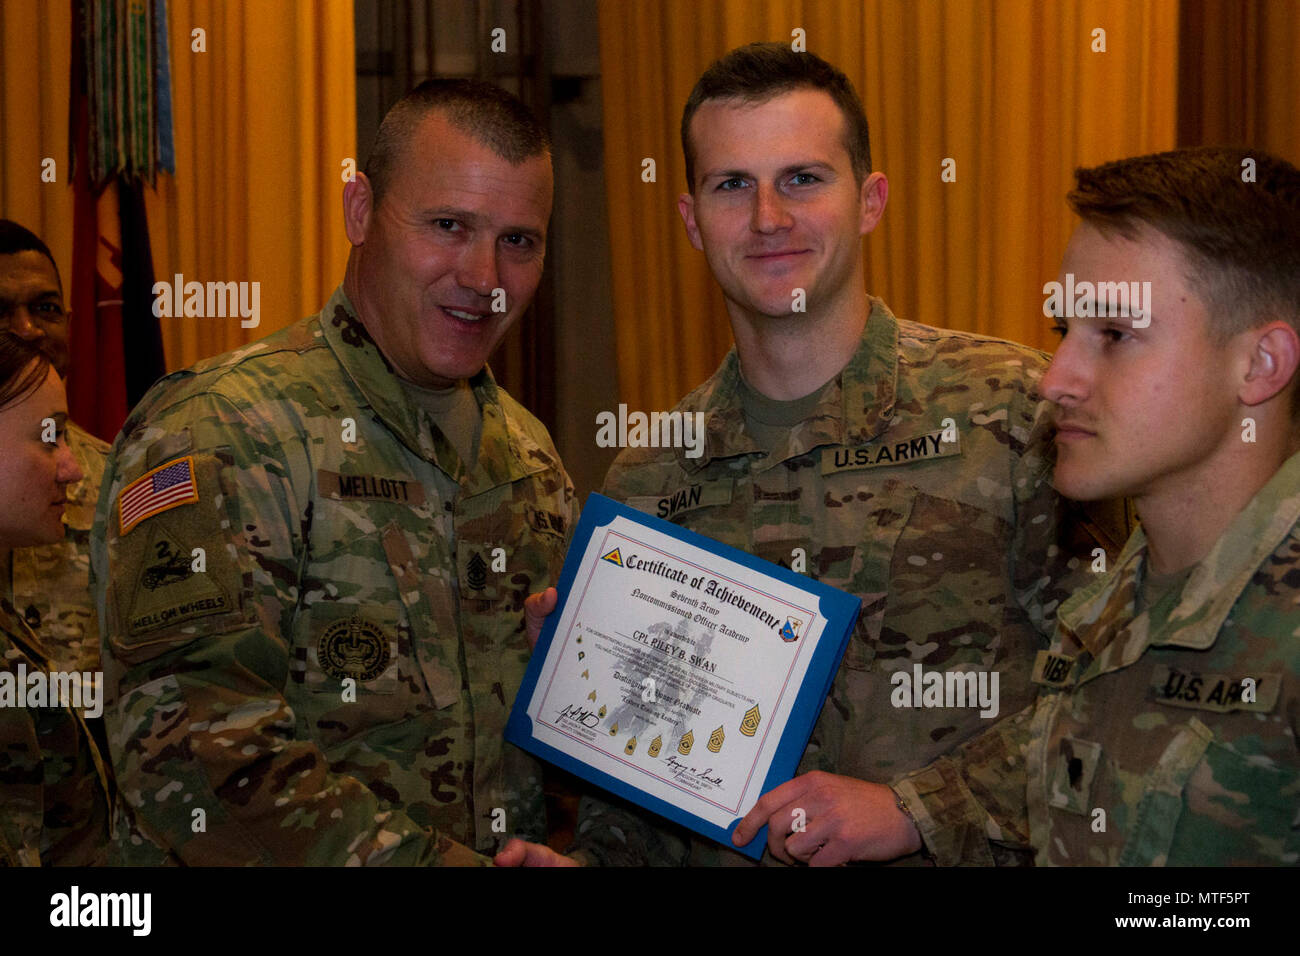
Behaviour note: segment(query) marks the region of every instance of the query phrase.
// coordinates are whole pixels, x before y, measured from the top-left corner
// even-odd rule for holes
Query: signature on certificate
[[[599,725],[600,719],[596,712],[576,705],[567,705],[559,711],[557,719],[567,719],[593,729]]]

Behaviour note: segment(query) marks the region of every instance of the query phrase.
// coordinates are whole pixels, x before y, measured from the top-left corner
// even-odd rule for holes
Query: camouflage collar
[[[27,663],[38,670],[48,670],[50,665],[49,655],[42,643],[39,635],[29,625],[10,600],[0,598],[0,635],[8,637],[17,654],[25,658]]]
[[[788,454],[767,464],[802,455],[822,445],[866,443],[884,432],[891,422],[895,410],[898,370],[898,321],[882,301],[869,295],[870,313],[858,348],[838,377],[839,387],[828,389],[826,395],[793,438]],[[677,449],[677,457],[687,473],[698,472],[714,460],[761,451],[743,431],[744,413],[740,393],[740,368],[738,354],[733,346],[714,375],[692,393],[678,406],[684,411],[702,411],[705,415],[705,445],[700,458],[686,458],[685,449]]]
[[[1117,669],[1137,661],[1148,646],[1170,645],[1200,650],[1211,647],[1235,603],[1262,564],[1290,534],[1300,536],[1296,526],[1300,518],[1300,453],[1290,458],[1241,511],[1190,575],[1176,604],[1157,619],[1151,612],[1160,613],[1160,606],[1135,614],[1140,569],[1147,558],[1147,540],[1140,526],[1129,539],[1111,572],[1062,603],[1058,616],[1061,629],[1098,658],[1099,673]]]
[[[513,419],[487,366],[469,381],[483,414],[478,460],[472,474],[466,475],[463,465],[442,432],[422,426],[428,414],[416,409],[397,381],[394,370],[375,344],[340,285],[319,314],[322,336],[351,380],[378,416],[412,452],[429,461],[472,494],[512,482],[546,469],[549,456],[542,454]]]

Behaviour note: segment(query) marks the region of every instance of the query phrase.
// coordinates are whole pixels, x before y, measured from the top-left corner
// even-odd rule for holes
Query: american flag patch
[[[199,501],[194,477],[193,456],[187,456],[154,469],[126,486],[119,495],[120,534],[124,535],[144,519],[178,506]]]

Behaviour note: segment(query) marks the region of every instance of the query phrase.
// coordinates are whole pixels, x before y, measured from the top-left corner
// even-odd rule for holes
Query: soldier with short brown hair
[[[344,281],[319,313],[268,338],[161,380],[131,415],[114,447],[101,499],[93,567],[100,585],[113,754],[128,810],[116,846],[121,862],[211,864],[480,864],[511,833],[546,838],[540,765],[501,738],[529,653],[522,610],[527,594],[545,589],[558,573],[576,511],[573,489],[545,428],[497,385],[484,362],[531,300],[541,278],[553,189],[547,138],[520,102],[482,81],[422,83],[382,124],[370,170],[343,188],[344,221],[352,248]]]

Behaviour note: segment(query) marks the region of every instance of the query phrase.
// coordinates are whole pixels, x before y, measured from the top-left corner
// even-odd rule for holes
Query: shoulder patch
[[[152,469],[123,488],[118,497],[120,532],[123,536],[145,519],[177,507],[198,502],[199,497],[195,480],[193,455],[164,464]]]
[[[200,633],[223,633],[253,623],[253,605],[245,600],[251,589],[251,574],[246,574],[236,547],[231,547],[236,535],[223,500],[220,472],[223,465],[216,454],[198,453],[191,457],[162,465],[163,470],[181,465],[195,491],[191,508],[162,503],[143,527],[130,534],[118,534],[111,524],[106,535],[109,565],[104,637],[116,658],[129,664],[139,663],[195,638]],[[147,479],[160,470],[141,476]]]

